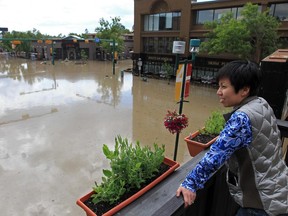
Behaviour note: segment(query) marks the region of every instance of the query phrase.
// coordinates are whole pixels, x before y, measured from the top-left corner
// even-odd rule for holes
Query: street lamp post
[[[112,46],[112,57],[113,71],[113,75],[115,75],[115,62],[116,64],[115,59],[115,52],[116,46],[119,44],[115,42],[115,39],[105,39],[95,38],[95,42],[97,43],[101,43],[99,42],[104,41],[110,43],[110,46]]]

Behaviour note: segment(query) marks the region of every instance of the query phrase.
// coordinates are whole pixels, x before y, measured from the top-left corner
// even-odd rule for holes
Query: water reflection
[[[50,63],[44,64],[35,61],[27,63],[20,59],[10,59],[8,60],[1,61],[0,68],[0,77],[1,81],[0,86],[1,93],[0,100],[4,106],[1,106],[0,111],[0,119],[4,117],[8,110],[23,109],[32,109],[40,106],[44,107],[51,106],[56,106],[65,104],[69,104],[74,102],[78,102],[84,98],[115,106],[120,103],[120,96],[123,85],[123,78],[113,76],[110,71],[111,67],[108,66],[108,63],[98,62],[97,64],[79,65],[74,65],[73,62],[58,63],[53,67]]]

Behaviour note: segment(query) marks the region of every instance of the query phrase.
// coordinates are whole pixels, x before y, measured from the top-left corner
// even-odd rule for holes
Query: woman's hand
[[[185,188],[180,186],[177,190],[176,192],[176,196],[179,197],[181,193],[182,193],[184,201],[184,204],[185,208],[193,204],[196,198],[196,193],[193,192]]]

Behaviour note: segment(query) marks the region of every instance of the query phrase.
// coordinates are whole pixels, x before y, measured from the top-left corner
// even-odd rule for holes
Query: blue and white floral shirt
[[[225,163],[231,156],[235,151],[241,148],[246,147],[250,145],[252,141],[252,132],[250,120],[246,114],[239,111],[235,111],[230,117],[215,143],[211,145],[210,149],[196,166],[187,176],[181,186],[195,192],[199,189],[204,188],[204,185],[213,173]]]

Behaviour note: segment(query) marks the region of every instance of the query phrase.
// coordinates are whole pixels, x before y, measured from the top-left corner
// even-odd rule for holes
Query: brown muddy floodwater
[[[113,75],[111,62],[90,61],[85,65],[80,65],[73,62],[66,62],[56,61],[54,66],[49,62],[42,64],[44,62],[0,56],[0,187],[1,195],[0,202],[1,216],[77,216],[86,214],[75,203],[78,198],[91,191],[94,181],[101,182],[102,168],[108,168],[108,162],[102,152],[103,143],[113,148],[115,136],[120,135],[132,142],[139,140],[142,145],[153,145],[154,142],[166,145],[165,155],[173,160],[175,140],[175,135],[169,133],[162,123],[167,110],[178,110],[179,106],[174,100],[174,80],[169,86],[166,80],[150,79],[146,82],[126,71],[121,78],[121,70],[133,67],[131,60],[120,61],[116,66],[115,75]],[[184,139],[189,133],[203,126],[205,120],[213,110],[222,108],[216,95],[216,88],[191,85],[190,89],[189,102],[184,104],[183,113],[189,117],[189,127],[183,130],[180,135],[177,159],[180,163],[184,163],[190,159]]]

